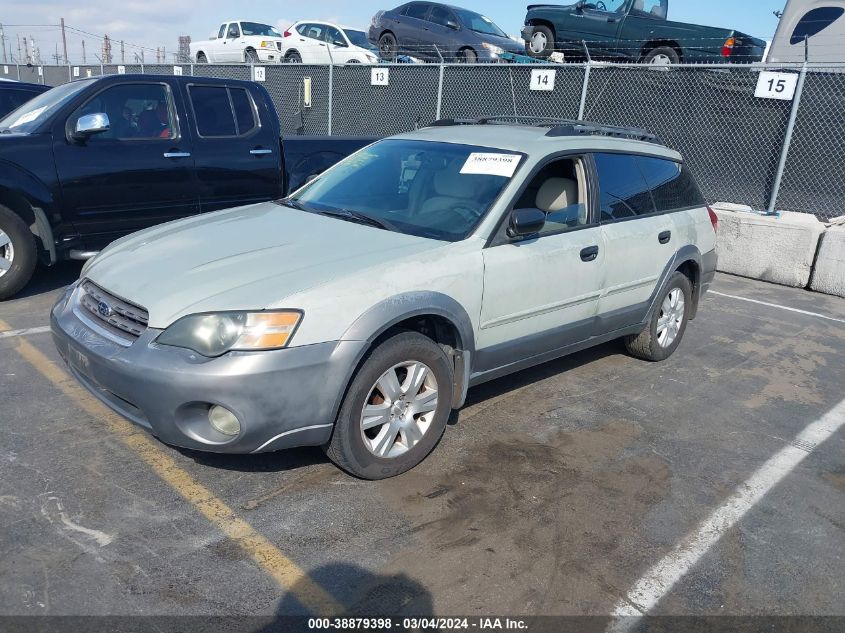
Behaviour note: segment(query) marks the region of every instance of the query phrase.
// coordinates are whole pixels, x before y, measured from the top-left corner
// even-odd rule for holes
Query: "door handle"
[[[255,148],[257,149],[253,149],[248,152],[252,155],[263,155],[272,154],[272,150],[271,149],[267,149]]]
[[[671,238],[671,231],[666,231],[662,232],[658,235],[658,239],[660,244],[668,244]]]
[[[191,153],[187,152],[174,151],[172,152],[167,152],[163,154],[164,157],[169,159],[178,158],[186,158],[191,156]]]
[[[615,23],[619,20],[617,18],[609,17],[611,18],[607,18],[607,22],[610,23]]]
[[[599,252],[599,246],[591,246],[585,248],[581,250],[580,255],[582,261],[587,262],[591,262],[597,259]]]

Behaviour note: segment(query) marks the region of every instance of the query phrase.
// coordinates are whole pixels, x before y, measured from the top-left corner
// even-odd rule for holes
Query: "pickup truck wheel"
[[[286,54],[285,59],[285,63],[302,63],[302,57],[297,51],[293,51]]]
[[[388,61],[392,61],[396,58],[398,50],[398,44],[394,35],[388,32],[381,35],[379,39],[379,50],[382,57]]]
[[[208,63],[208,59],[204,53],[201,52],[197,54],[197,60],[196,58],[197,63],[202,64],[204,64]]]
[[[643,60],[646,63],[654,65],[668,65],[680,63],[680,58],[676,50],[670,47],[662,46],[649,51],[645,56]]]
[[[676,350],[682,339],[688,322],[689,308],[692,304],[692,291],[690,282],[687,276],[680,272],[675,272],[658,300],[648,328],[638,335],[626,337],[625,342],[628,352],[639,358],[651,361],[659,361],[667,359]]]
[[[387,339],[372,352],[354,377],[341,407],[332,438],[325,449],[327,455],[336,465],[355,476],[371,480],[388,478],[404,472],[419,464],[435,447],[443,434],[451,411],[453,371],[446,353],[432,340],[415,332],[402,332]]]
[[[0,206],[0,300],[8,298],[14,295],[28,283],[34,271],[37,260],[37,251],[35,238],[23,220],[16,214],[4,206]]]
[[[259,59],[258,55],[256,51],[252,49],[247,49],[245,52],[245,63],[255,64],[259,63]]]
[[[529,56],[546,59],[554,52],[555,40],[553,32],[549,27],[542,25],[535,25],[530,39],[526,43],[526,51]]]

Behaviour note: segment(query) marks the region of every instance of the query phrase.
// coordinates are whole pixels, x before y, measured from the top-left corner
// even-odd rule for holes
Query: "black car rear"
[[[521,43],[513,40],[488,18],[478,13],[454,6],[436,3],[414,1],[391,10],[378,12],[373,18],[369,32],[369,41],[378,46],[382,58],[392,61],[401,55],[407,55],[430,62],[499,62],[503,53],[521,54],[523,50]]]

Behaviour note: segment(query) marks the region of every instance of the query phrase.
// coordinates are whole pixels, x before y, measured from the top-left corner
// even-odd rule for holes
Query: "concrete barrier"
[[[812,290],[824,293],[845,297],[845,226],[831,226],[821,239],[810,286]]]
[[[719,259],[718,269],[724,272],[790,286],[806,288],[809,284],[820,237],[825,231],[825,226],[810,214],[783,212],[777,217],[763,216],[749,212],[746,208],[737,205],[717,204],[712,207],[719,217],[717,251]]]

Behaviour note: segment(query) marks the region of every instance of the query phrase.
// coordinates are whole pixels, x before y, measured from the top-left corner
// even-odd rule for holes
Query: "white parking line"
[[[37,334],[49,332],[51,328],[48,326],[38,327],[14,330],[0,331],[0,339],[24,336],[32,334]]]
[[[706,294],[710,294],[733,299],[753,303],[764,306],[776,308],[792,312],[816,317],[840,323],[845,323],[845,319],[836,318],[821,314],[781,305],[761,301],[744,297],[717,292],[711,290]]]
[[[806,458],[816,447],[839,431],[845,424],[845,399],[821,418],[807,426],[793,441],[764,463],[751,477],[738,487],[731,497],[692,532],[676,545],[673,550],[649,570],[615,606],[612,614],[616,619],[609,630],[619,633],[629,630],[635,626],[640,618],[654,608],[660,600],[668,594],[675,584],[689,572],[726,531],[732,527],[758,502]]]

